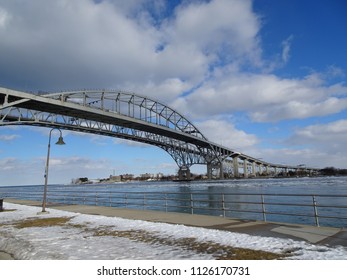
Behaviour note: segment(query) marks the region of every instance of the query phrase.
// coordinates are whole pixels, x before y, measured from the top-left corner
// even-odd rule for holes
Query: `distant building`
[[[121,182],[122,180],[122,179],[120,175],[114,176],[116,175],[110,175],[110,176],[108,181],[113,182]]]
[[[130,181],[134,179],[134,175],[132,174],[122,174],[124,175],[120,175],[122,181]]]
[[[144,180],[155,179],[155,175],[154,174],[146,173],[145,174],[141,174],[140,177],[141,180]]]

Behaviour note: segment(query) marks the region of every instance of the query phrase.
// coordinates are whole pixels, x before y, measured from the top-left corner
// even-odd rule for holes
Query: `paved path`
[[[170,213],[155,211],[114,208],[97,206],[77,205],[71,205],[69,206],[53,206],[52,208],[73,212],[97,215],[122,217],[128,219],[142,220],[154,222],[162,222],[166,223],[177,224],[223,230],[232,232],[245,233],[252,235],[285,238],[289,238],[297,240],[304,240],[314,244],[324,244],[333,246],[338,245],[342,245],[347,247],[347,229],[343,229],[327,227],[318,227],[294,224],[276,223],[272,223],[260,221],[253,221],[202,215],[195,215],[179,213]]]
[[[343,246],[347,247],[347,228],[317,227],[297,224],[277,223],[236,219],[213,216],[167,212],[106,207],[99,206],[79,205],[47,205],[47,211],[50,208],[85,214],[97,215],[155,222],[160,222],[174,224],[181,224],[189,226],[208,228],[240,233],[245,233],[250,235],[271,237],[288,238],[295,240],[301,240],[309,242],[313,244],[322,244],[330,246]],[[6,199],[6,202],[26,205],[31,206],[41,206],[39,202],[24,200],[20,200]],[[13,259],[11,255],[0,251],[0,260],[9,260]]]
[[[154,222],[160,222],[207,228],[223,230],[233,232],[244,233],[257,236],[261,236],[285,238],[290,238],[296,240],[303,240],[315,244],[323,244],[331,246],[335,246],[339,245],[347,247],[347,228],[320,227],[295,224],[279,223],[245,220],[212,216],[180,213],[130,209],[83,205],[49,205],[46,207],[67,211],[86,214],[99,215],[114,217],[119,217],[129,219],[142,220]],[[40,202],[14,200],[6,199],[7,202],[36,206],[40,206]]]
[[[0,260],[13,260],[13,257],[9,254],[5,252],[1,251],[0,252]]]

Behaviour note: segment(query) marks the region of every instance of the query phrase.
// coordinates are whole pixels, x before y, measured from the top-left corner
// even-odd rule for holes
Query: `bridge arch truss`
[[[88,90],[38,94],[27,93],[4,88],[0,88],[0,125],[24,125],[52,127],[88,133],[103,135],[145,143],[159,147],[166,151],[174,160],[182,173],[189,177],[189,168],[195,164],[207,164],[209,176],[213,168],[220,169],[220,173],[224,174],[223,167],[229,166],[227,162],[232,163],[234,176],[238,176],[239,161],[255,163],[260,166],[274,167],[279,166],[267,163],[211,142],[186,118],[175,110],[168,106],[151,98],[124,91],[98,90]]]

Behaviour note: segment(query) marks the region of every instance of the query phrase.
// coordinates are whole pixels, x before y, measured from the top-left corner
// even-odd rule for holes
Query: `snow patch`
[[[0,249],[11,254],[17,259],[110,259],[213,259],[213,254],[200,253],[177,246],[167,245],[155,242],[147,243],[142,241],[120,236],[105,235],[99,236],[96,232],[103,229],[110,232],[142,231],[162,239],[176,240],[186,238],[193,238],[198,242],[211,242],[227,246],[272,252],[282,254],[288,252],[293,252],[288,259],[347,259],[347,249],[341,246],[335,248],[307,243],[302,241],[269,237],[253,236],[247,234],[228,232],[220,230],[200,228],[181,225],[149,222],[140,220],[132,220],[121,218],[90,215],[68,212],[49,208],[49,214],[37,215],[41,208],[37,207],[4,203],[5,209],[12,209],[16,211],[3,211],[0,216]],[[54,217],[71,217],[70,221],[65,225],[42,227],[32,227],[18,228],[14,225],[21,220],[32,218],[42,219]]]

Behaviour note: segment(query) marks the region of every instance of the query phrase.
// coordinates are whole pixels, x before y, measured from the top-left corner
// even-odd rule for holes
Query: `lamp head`
[[[65,141],[64,143],[63,138],[61,135],[56,143],[56,145],[65,145]]]

